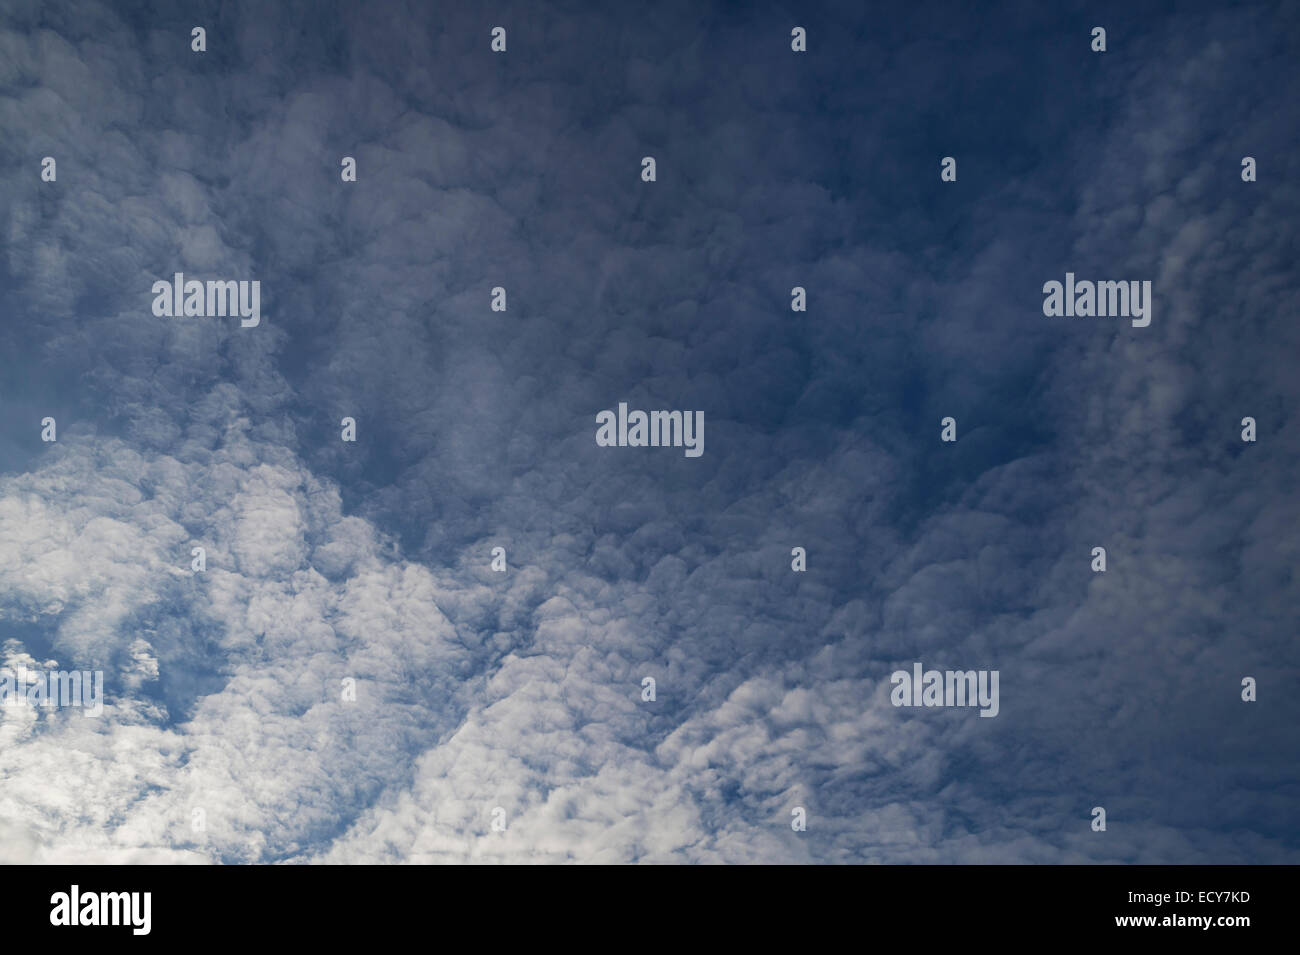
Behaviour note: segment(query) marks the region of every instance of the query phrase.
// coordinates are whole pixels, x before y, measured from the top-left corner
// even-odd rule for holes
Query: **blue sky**
[[[850,4],[507,5],[6,3],[0,21],[0,404],[0,635],[5,663],[105,669],[108,705],[102,718],[17,708],[0,713],[0,851],[11,861],[360,862],[1300,862],[1297,433],[1297,12],[1286,5],[915,4],[888,12]],[[891,706],[889,673],[913,664],[1001,671],[1000,715]],[[623,400],[634,408],[704,410],[706,453],[595,446],[595,414]],[[262,322],[153,316],[151,285],[174,274],[262,282]],[[1065,276],[1154,283],[1153,323],[1044,317],[1042,285]],[[957,158],[958,182],[939,181],[942,156]],[[1258,679],[1258,702],[1240,701],[1241,677]],[[790,312],[793,285],[807,288],[808,312]],[[808,52],[790,51],[791,27],[807,28]],[[58,442],[40,441],[42,417],[58,419]],[[1090,572],[1092,547],[1107,548],[1107,573]],[[939,441],[942,417],[957,419],[957,443]],[[190,51],[191,27],[207,28],[207,52]],[[57,158],[57,182],[40,181],[41,157]],[[357,182],[340,181],[341,157],[357,158]],[[190,573],[194,545],[207,548],[208,571]],[[1241,157],[1257,159],[1258,182],[1241,182]],[[807,573],[790,571],[793,546],[807,548]],[[1107,52],[1089,50],[1092,27],[1107,28]],[[356,418],[358,441],[340,441],[341,417]],[[508,289],[508,311],[489,310],[493,287]],[[507,53],[488,48],[496,25],[508,29]],[[1107,832],[1090,830],[1092,807],[1107,808]],[[1239,440],[1245,415],[1258,420],[1258,441]],[[495,546],[507,549],[508,573],[490,571]],[[807,832],[790,830],[792,807],[807,809]],[[657,158],[657,182],[639,179],[645,155]]]

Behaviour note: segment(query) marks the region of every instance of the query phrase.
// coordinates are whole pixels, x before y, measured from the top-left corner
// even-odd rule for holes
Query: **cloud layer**
[[[7,229],[0,289],[0,632],[6,664],[106,670],[104,717],[17,707],[0,711],[0,851],[8,861],[271,862],[1295,862],[1300,859],[1298,666],[1297,341],[1297,17],[1284,6],[1186,13],[926,10],[871,19],[848,3],[791,11],[674,4],[649,18],[532,4],[481,15],[402,4],[227,4],[204,13],[17,2],[0,35],[0,206]],[[1001,671],[1001,713],[894,708],[888,674],[914,662]],[[1043,317],[1041,286],[1064,275],[1154,282],[1153,324]],[[617,406],[705,410],[706,454],[596,447],[595,413]],[[173,274],[262,281],[262,322],[152,316],[151,284]],[[1108,53],[1087,50],[1093,16],[1109,28]],[[491,54],[488,30],[508,27],[508,53]],[[789,52],[794,24],[808,27],[809,53]],[[938,181],[944,155],[958,157],[958,183]],[[208,52],[189,51],[194,23],[207,26]],[[1241,677],[1258,679],[1259,702],[1240,702]],[[808,313],[789,311],[793,285],[808,289]],[[1258,158],[1259,182],[1240,181],[1243,155]],[[942,417],[957,418],[958,442],[939,442]],[[358,182],[340,181],[341,157],[357,157]],[[38,440],[45,415],[58,419],[58,442]],[[58,158],[57,183],[39,181],[45,155]],[[1258,419],[1258,443],[1238,438],[1245,415]],[[657,157],[658,181],[639,181],[644,155]],[[356,418],[358,442],[339,440],[341,417]],[[1089,571],[1093,546],[1108,551],[1106,574]],[[807,548],[808,572],[791,572],[793,546]],[[493,287],[508,289],[508,311],[489,310]],[[489,569],[494,546],[507,549],[507,573]],[[808,831],[791,831],[792,808],[807,809]]]

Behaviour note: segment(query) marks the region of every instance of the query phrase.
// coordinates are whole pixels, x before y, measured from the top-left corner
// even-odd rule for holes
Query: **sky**
[[[0,0],[0,667],[104,671],[103,714],[19,705],[0,709],[0,861],[38,863],[1300,863],[1300,497],[1299,377],[1300,13],[1293,4],[855,3],[172,3]],[[1000,711],[892,705],[891,674],[914,667],[999,671]],[[703,411],[705,452],[597,445],[597,413],[628,408]],[[154,315],[152,284],[174,276],[261,283],[261,319]],[[1043,285],[1077,279],[1151,281],[1153,320],[1045,316]]]

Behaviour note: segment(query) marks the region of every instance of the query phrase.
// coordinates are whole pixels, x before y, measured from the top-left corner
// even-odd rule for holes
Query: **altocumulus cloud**
[[[1134,22],[1110,12],[1111,53],[1090,59],[1079,18],[1021,10],[933,17],[924,9],[871,21],[847,3],[785,13],[678,4],[635,24],[613,10],[503,9],[512,49],[494,59],[478,15],[397,5],[231,4],[209,23],[209,53],[189,53],[190,12],[17,3],[0,39],[5,247],[0,507],[0,622],[7,660],[106,670],[104,717],[16,708],[3,712],[0,842],[9,859],[42,861],[633,861],[1296,862],[1297,662],[1295,350],[1295,186],[1294,14],[1280,8]],[[1157,319],[1148,330],[1043,319],[1039,287],[1066,270],[1154,280]],[[623,399],[640,408],[704,408],[709,442],[700,460],[595,448],[593,414]],[[894,709],[888,674],[913,662],[1002,671],[1001,714]],[[175,272],[262,280],[263,322],[151,316],[150,284]],[[1247,413],[1266,423],[1260,443],[1241,449],[1236,424]],[[1244,707],[1235,689],[1242,674],[1261,678],[1261,703]],[[1243,186],[1235,171],[1242,154],[1260,157],[1261,182]],[[811,52],[793,58],[787,32],[802,17]],[[938,158],[958,155],[960,180],[940,189]],[[39,446],[36,422],[58,417],[58,444]],[[42,155],[59,157],[58,183],[38,183]],[[809,289],[809,313],[789,312],[791,286]],[[938,443],[942,416],[958,418],[959,442]],[[358,182],[339,182],[340,156],[357,156]],[[659,181],[639,182],[641,156],[659,158]],[[358,443],[338,441],[341,416],[358,419]],[[808,548],[808,573],[790,572],[790,547]],[[1105,576],[1087,571],[1096,544],[1110,553]],[[1088,810],[1102,804],[1110,831],[1091,833]],[[508,573],[488,569],[495,545],[507,547]],[[487,308],[496,285],[509,291],[507,312]],[[807,808],[808,832],[790,830],[792,807]],[[189,570],[194,545],[206,547],[207,571]]]

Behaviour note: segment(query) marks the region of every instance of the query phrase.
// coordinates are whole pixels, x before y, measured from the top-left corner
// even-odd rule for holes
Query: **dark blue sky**
[[[123,4],[6,2],[0,17],[0,404],[0,663],[105,669],[109,706],[102,718],[6,709],[0,732],[20,758],[0,775],[0,833],[12,858],[202,861],[1300,862],[1296,453],[1298,17],[1292,6],[1164,4],[657,5]],[[1001,712],[891,707],[889,675],[920,660],[927,668],[1000,670]],[[704,411],[706,452],[596,446],[596,413],[618,406]],[[180,270],[193,278],[261,281],[263,321],[152,315],[152,283]],[[1153,282],[1153,322],[1043,316],[1043,286],[1066,276]],[[941,157],[957,158],[958,181],[940,182]],[[190,51],[191,27],[207,28],[207,52]],[[808,52],[790,51],[792,27],[807,28]],[[341,157],[357,158],[357,182],[340,181]],[[58,442],[39,440],[44,416],[58,419]],[[1258,702],[1240,700],[1242,677],[1258,679]],[[57,182],[41,182],[41,157],[57,158]],[[790,311],[794,285],[807,288],[808,312]],[[957,419],[957,443],[939,441],[943,417]],[[808,572],[791,572],[793,546],[807,548]],[[657,182],[641,182],[641,157],[656,157]],[[340,441],[341,417],[356,418],[358,441]],[[1089,570],[1094,546],[1107,548],[1106,574]],[[1241,157],[1257,159],[1258,181],[1241,181]],[[1092,27],[1107,29],[1107,52],[1090,51]],[[1092,807],[1107,808],[1107,832],[1090,830]],[[202,545],[209,569],[191,574],[190,551]],[[489,569],[494,546],[507,549],[507,573]],[[488,47],[496,25],[508,29],[505,54]],[[794,806],[807,808],[807,832],[790,830]]]

